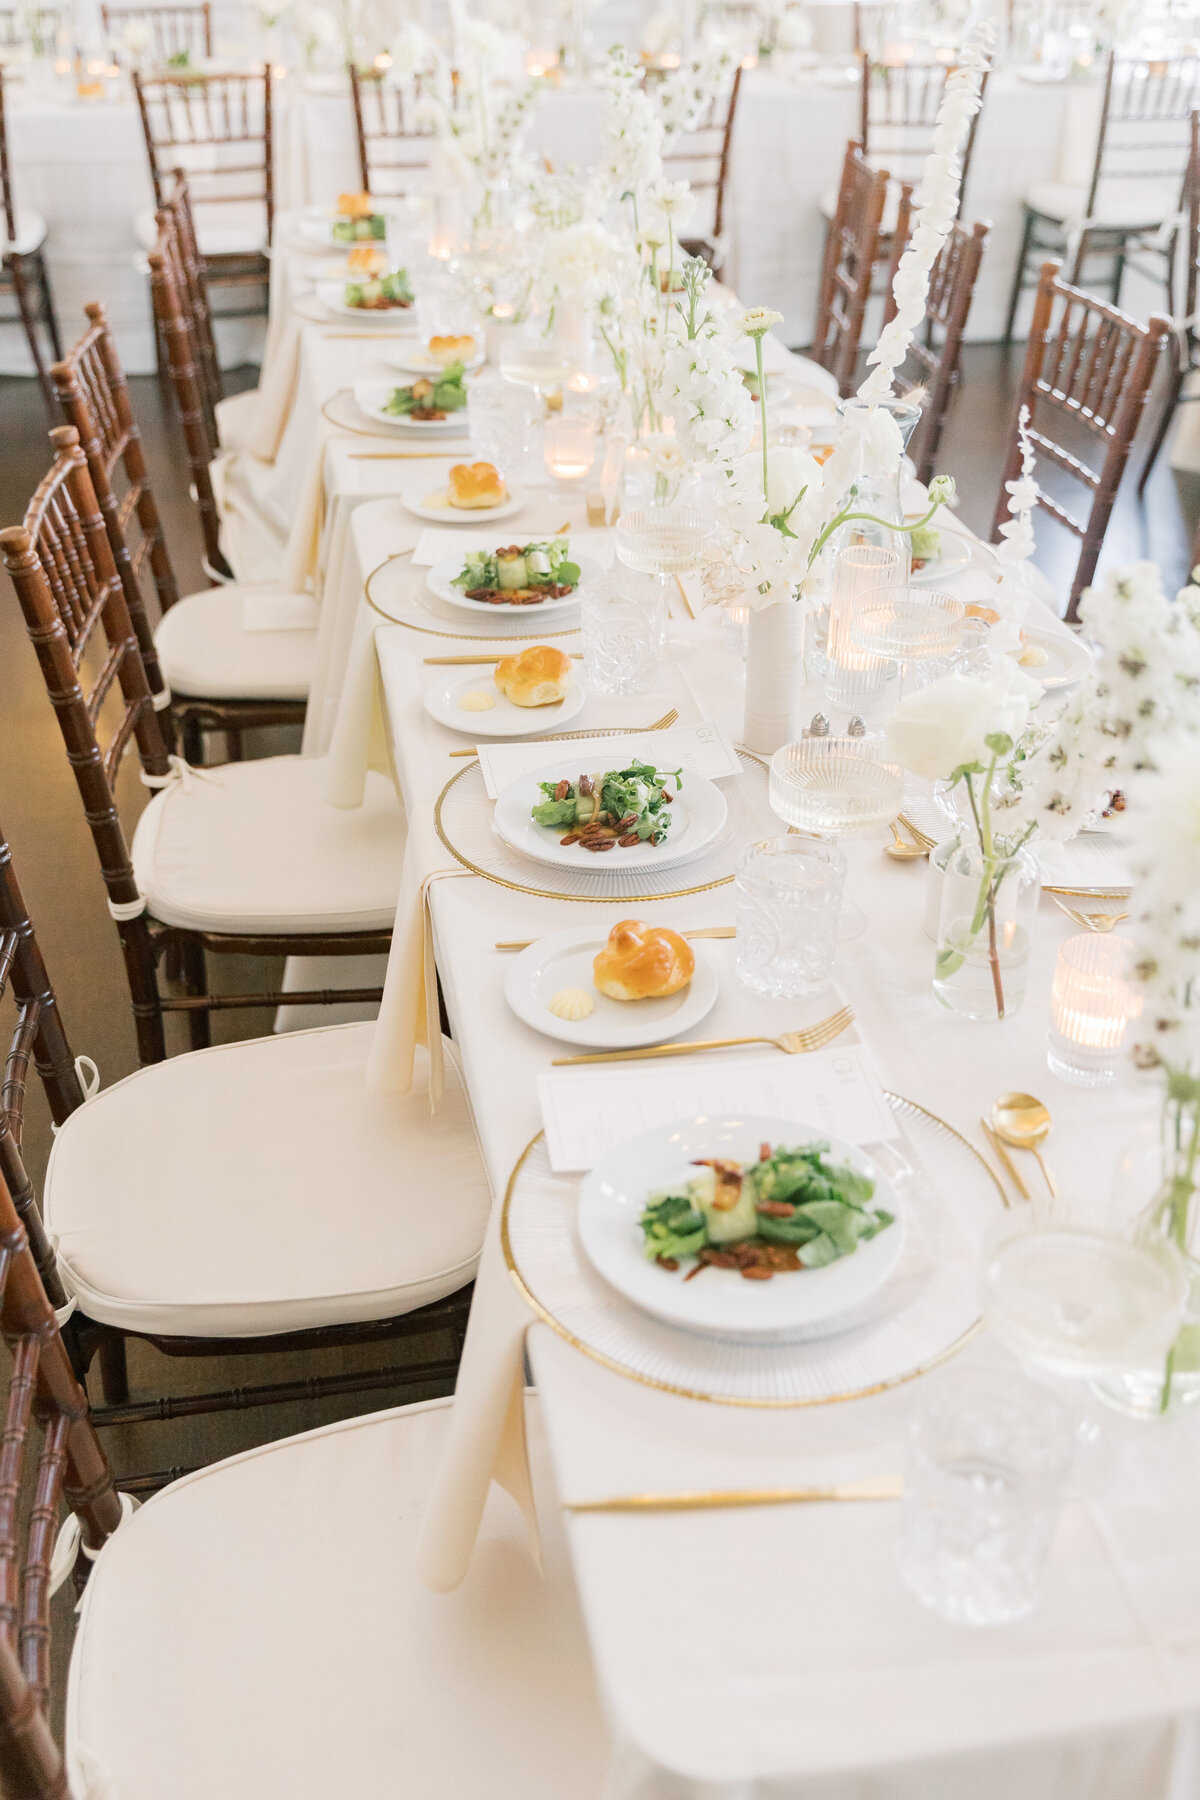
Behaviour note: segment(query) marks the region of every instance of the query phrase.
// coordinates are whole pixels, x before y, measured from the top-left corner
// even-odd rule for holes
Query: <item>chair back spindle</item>
[[[183,166],[193,180],[192,203],[198,206],[262,207],[264,218],[263,246],[271,242],[274,205],[271,66],[265,63],[260,72],[235,74],[161,73],[146,77],[134,70],[133,78],[147,149],[156,205],[162,207],[167,197],[166,178],[172,170]]]
[[[103,31],[116,60],[132,59],[125,50],[124,35],[130,25],[144,27],[149,35],[146,50],[139,54],[143,59],[160,68],[170,65],[174,59],[185,57],[190,61],[213,57],[212,11],[210,0],[195,4],[108,7],[103,1],[100,8]]]
[[[1070,590],[1066,619],[1075,620],[1080,596],[1093,578],[1116,494],[1171,324],[1163,315],[1152,315],[1147,327],[1058,278],[1059,264],[1051,262],[1042,267],[1017,407],[1030,407],[1030,433],[1040,466],[1037,504],[1083,543]],[[1021,451],[1015,428],[993,523],[993,542],[1009,512],[1005,484],[1020,475]],[[1045,477],[1049,472],[1082,488],[1087,509],[1081,518],[1045,489]],[[1089,460],[1085,453],[1093,445],[1100,455]]]
[[[879,246],[890,177],[887,170],[875,170],[867,162],[858,143],[851,141],[847,146],[835,213],[828,227],[811,355],[837,378],[842,395],[850,393]],[[895,236],[899,241],[907,241],[912,191],[906,184],[901,191]]]
[[[379,69],[360,70],[352,60],[348,66],[362,191],[381,198],[403,198],[418,190],[429,167],[433,139],[431,129],[418,123],[411,115],[410,97]]]
[[[969,228],[955,221],[931,272],[924,321],[914,334],[905,361],[897,373],[896,389],[903,394],[923,388],[922,417],[909,447],[919,481],[926,483],[932,476],[951,398],[958,383],[963,339],[990,225],[982,221]],[[895,315],[894,276],[908,239],[896,238],[889,273],[885,324]]]
[[[667,140],[662,154],[665,171],[672,179],[687,179],[692,192],[709,206],[709,219],[695,228],[702,237],[714,242],[721,239],[725,223],[725,203],[733,137],[740,96],[743,70],[739,61],[725,91],[715,96],[704,114],[691,130],[674,133]]]

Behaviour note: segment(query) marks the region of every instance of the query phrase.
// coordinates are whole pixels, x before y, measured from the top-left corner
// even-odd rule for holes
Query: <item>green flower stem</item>
[[[988,931],[989,961],[999,1021],[1006,1016],[996,925],[996,901],[1009,858],[997,855],[991,823],[990,794],[998,759],[994,754],[983,778],[982,801],[977,801],[973,777],[969,772],[964,778],[983,863],[983,872],[973,915],[963,950],[939,952],[937,963],[938,974],[944,978],[956,973],[966,960],[966,955],[986,923]]]
[[[1167,1233],[1182,1254],[1186,1254],[1190,1230],[1191,1205],[1194,1192],[1197,1157],[1200,1152],[1200,1097],[1188,1102],[1172,1101],[1174,1145],[1176,1156],[1162,1212]],[[1165,1415],[1169,1407],[1178,1352],[1183,1332],[1167,1352],[1159,1400],[1159,1413]],[[1190,1112],[1190,1133],[1182,1168],[1177,1160],[1182,1146],[1185,1115]]]
[[[758,382],[762,445],[762,465],[764,504],[769,508],[769,468],[767,434],[767,412],[762,340],[763,334],[759,332],[754,334],[757,378]]]
[[[926,515],[911,523],[890,521],[866,512],[846,511],[836,516],[819,536],[809,557],[808,567],[811,568],[831,536],[846,523],[860,521],[875,523],[889,530],[911,534],[927,525],[942,505],[942,501],[934,501]]]

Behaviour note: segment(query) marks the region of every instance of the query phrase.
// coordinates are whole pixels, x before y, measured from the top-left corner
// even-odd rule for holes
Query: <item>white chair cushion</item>
[[[404,818],[391,779],[369,772],[363,806],[354,811],[330,806],[322,799],[323,758],[278,756],[194,771],[155,795],[138,822],[130,850],[137,884],[157,920],[182,927],[234,933],[380,930],[394,923],[405,840]]]
[[[193,196],[193,214],[198,246],[203,256],[265,254],[268,242],[265,206],[256,201],[237,203],[197,203]],[[138,211],[133,223],[137,242],[146,250],[153,249],[158,235],[154,208]]]
[[[3,215],[0,213],[0,253],[6,254],[29,255],[43,244],[47,234],[47,224],[43,215],[30,209],[16,208],[16,238],[10,242],[3,224]]]
[[[246,600],[272,592],[268,588],[231,583],[182,597],[164,616],[154,635],[165,677],[174,693],[233,699],[306,699],[315,659],[316,631],[309,629],[247,631],[244,626]]]
[[[83,1793],[82,1774],[107,1775],[114,1800],[332,1800],[391,1795],[408,1800],[598,1800],[610,1757],[534,1398],[525,1410],[543,1539],[544,1575],[539,1577],[525,1544],[523,1520],[507,1495],[492,1488],[468,1577],[455,1593],[437,1596],[422,1585],[413,1568],[416,1531],[446,1441],[451,1402],[438,1401],[347,1421],[250,1452],[176,1482],[134,1514],[104,1547],[85,1591],[71,1660],[65,1733],[72,1792]]]
[[[223,450],[234,451],[243,449],[254,427],[258,404],[257,388],[226,396],[217,403],[215,410],[220,443]]]
[[[79,1108],[56,1134],[46,1180],[44,1210],[48,1230],[56,1235],[61,1276],[91,1318],[122,1328],[174,1336],[249,1337],[397,1316],[455,1292],[472,1278],[488,1215],[489,1193],[452,1047],[448,1047],[445,1096],[435,1117],[430,1111],[425,1052],[421,1051],[411,1094],[381,1096],[368,1089],[364,1070],[375,1026],[354,1023],[215,1046],[141,1069]]]
[[[1179,205],[1179,190],[1147,182],[1114,180],[1100,184],[1093,219],[1096,224],[1117,227],[1152,229],[1177,212]],[[1046,183],[1033,187],[1026,197],[1027,204],[1034,210],[1064,225],[1080,224],[1085,216],[1088,193],[1087,186],[1061,183]]]

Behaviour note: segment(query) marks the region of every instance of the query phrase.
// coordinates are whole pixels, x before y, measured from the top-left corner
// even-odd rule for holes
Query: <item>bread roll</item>
[[[485,462],[453,465],[449,473],[447,489],[451,506],[464,510],[494,508],[508,498],[508,489],[494,466]]]
[[[608,997],[623,1001],[669,996],[686,987],[692,979],[695,965],[694,953],[684,938],[668,928],[652,926],[637,920],[625,920],[613,927],[605,947],[594,959],[594,978],[597,988]]]
[[[433,335],[428,341],[428,348],[430,355],[441,367],[446,368],[456,362],[468,362],[474,354],[476,346],[474,337],[470,335]]]
[[[386,274],[386,257],[384,251],[372,244],[359,244],[350,248],[347,259],[347,274],[356,277],[362,276],[371,277]]]
[[[338,204],[338,212],[340,216],[355,219],[366,217],[372,215],[373,207],[371,196],[366,192],[352,193],[346,192],[339,195]]]
[[[495,668],[494,679],[501,692],[517,706],[536,707],[555,703],[561,700],[569,690],[574,679],[571,658],[555,646],[540,645],[531,647],[518,655],[506,657]]]

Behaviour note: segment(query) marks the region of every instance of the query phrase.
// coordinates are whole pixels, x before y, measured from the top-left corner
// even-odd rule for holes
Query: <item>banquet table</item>
[[[109,308],[124,365],[131,374],[155,368],[148,297],[133,220],[152,200],[139,121],[130,99],[80,102],[31,83],[13,83],[9,93],[9,148],[18,203],[39,210],[48,220],[47,256],[64,338],[72,337],[85,302],[101,297]],[[787,342],[807,343],[812,330],[824,232],[820,203],[836,187],[846,140],[858,129],[858,97],[844,61],[821,68],[789,67],[786,60],[752,70],[746,76],[729,177],[727,277],[751,303],[768,304],[784,313]],[[980,342],[1000,336],[1022,227],[1021,196],[1037,181],[1087,179],[1100,94],[1096,82],[1031,85],[1016,71],[1001,69],[990,81],[963,216],[991,219],[993,230],[966,335]],[[359,186],[349,93],[339,76],[290,72],[275,82],[277,208],[334,203],[339,192]],[[560,166],[589,163],[599,145],[601,102],[595,94],[552,90],[541,97],[532,120],[530,145]],[[262,332],[243,321],[219,327],[225,364],[257,359]],[[28,373],[30,366],[22,333],[15,328],[0,335],[0,372]],[[1162,303],[1161,294],[1130,276],[1126,303],[1139,317]]]
[[[1102,1491],[1066,1504],[1038,1611],[995,1632],[958,1629],[923,1611],[902,1589],[890,1559],[895,1517],[887,1506],[778,1509],[753,1515],[716,1512],[665,1518],[568,1517],[568,1542],[614,1748],[604,1800],[955,1800],[999,1800],[1019,1791],[1035,1800],[1187,1800],[1196,1784],[1200,1555],[1191,1523],[1200,1455],[1196,1420],[1158,1431],[1113,1419],[1118,1471]],[[389,730],[390,758],[409,818],[410,849],[372,1075],[382,1088],[401,1086],[411,1022],[415,895],[426,895],[437,967],[495,1201],[458,1388],[452,1447],[428,1513],[421,1568],[434,1587],[451,1587],[468,1570],[474,1523],[492,1474],[523,1497],[511,1409],[522,1378],[522,1343],[539,1392],[560,1496],[565,1501],[633,1491],[834,1481],[898,1469],[909,1411],[940,1373],[838,1404],[763,1410],[708,1403],[642,1383],[598,1360],[526,1308],[506,1270],[500,1211],[517,1163],[541,1127],[536,1081],[562,1047],[516,1019],[501,992],[508,956],[493,945],[577,925],[607,929],[631,907],[528,896],[462,870],[432,834],[433,801],[464,763],[450,754],[472,740],[434,721],[422,704],[428,656],[468,651],[462,639],[385,623],[369,605],[358,613],[351,664],[369,672]],[[1075,928],[1043,899],[1024,1010],[998,1027],[974,1025],[942,1012],[930,990],[932,947],[921,931],[926,866],[889,862],[881,833],[847,841],[850,892],[868,914],[867,933],[840,947],[834,980],[885,1087],[919,1103],[984,1151],[977,1121],[997,1092],[1018,1087],[1048,1097],[1055,1122],[1049,1152],[1070,1203],[1093,1218],[1104,1211],[1117,1150],[1156,1102],[1133,1076],[1098,1095],[1053,1082],[1044,1064],[1048,995],[1056,947]],[[674,605],[669,646],[651,693],[612,701],[590,696],[572,728],[643,725],[673,704],[685,723],[702,717],[740,734],[741,674],[712,612],[693,618],[682,596]],[[719,999],[700,1036],[775,1032],[824,1015],[829,997],[799,1004],[755,997],[737,987],[730,943],[704,945],[719,975]],[[362,579],[392,558],[412,526],[395,498],[360,505],[347,522],[348,552]],[[729,885],[680,899],[638,902],[642,917],[683,930],[732,922]],[[330,780],[351,803],[362,679],[347,681],[328,753]],[[371,591],[390,604],[424,577],[402,557]],[[982,550],[949,586],[980,599],[992,578]],[[950,1364],[1012,1363],[985,1334]]]

